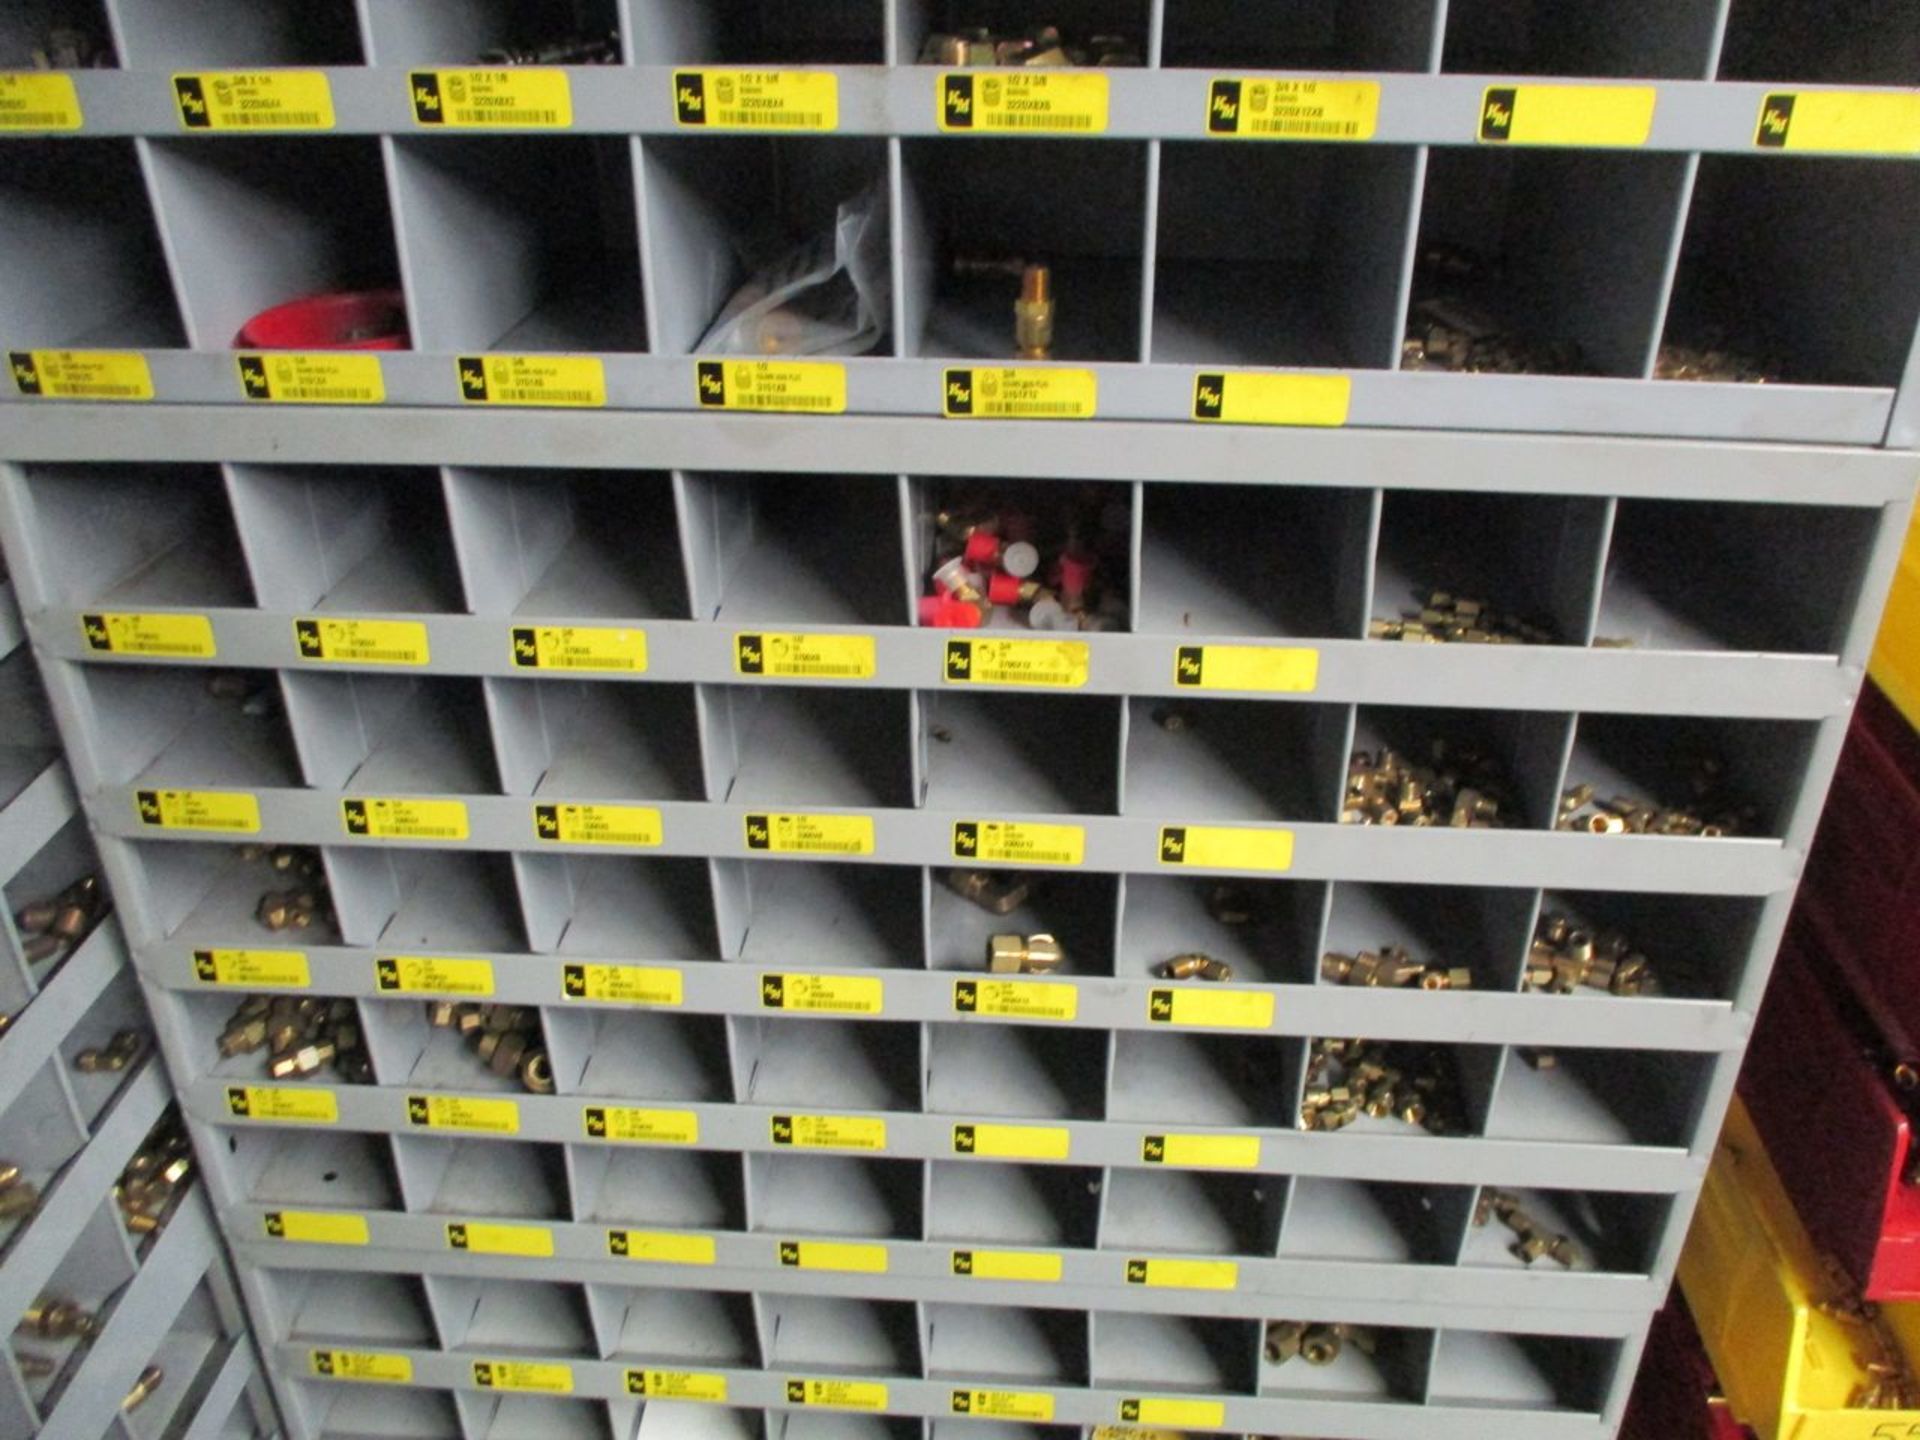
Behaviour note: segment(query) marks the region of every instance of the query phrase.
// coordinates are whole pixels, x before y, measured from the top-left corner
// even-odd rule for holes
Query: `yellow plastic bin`
[[[1903,550],[1899,571],[1894,582],[1869,667],[1870,676],[1899,708],[1914,727],[1920,730],[1920,511],[1917,511]]]

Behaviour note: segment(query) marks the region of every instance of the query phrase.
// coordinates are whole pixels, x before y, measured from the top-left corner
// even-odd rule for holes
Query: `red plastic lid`
[[[294,300],[259,313],[247,321],[235,338],[235,348],[294,350],[400,350],[409,348],[410,338],[402,291],[395,289],[327,293]]]

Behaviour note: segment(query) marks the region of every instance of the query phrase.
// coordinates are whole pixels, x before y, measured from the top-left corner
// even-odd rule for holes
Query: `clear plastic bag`
[[[820,235],[759,270],[736,291],[696,347],[698,353],[761,355],[858,355],[873,349],[886,333],[891,301],[889,240],[884,192],[877,183],[839,205],[832,233]]]

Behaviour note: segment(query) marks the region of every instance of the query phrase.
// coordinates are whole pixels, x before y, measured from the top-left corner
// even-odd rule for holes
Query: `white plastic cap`
[[[1037,546],[1025,541],[1015,541],[1006,546],[1001,557],[1001,564],[1006,573],[1021,579],[1029,578],[1039,568],[1040,556]]]

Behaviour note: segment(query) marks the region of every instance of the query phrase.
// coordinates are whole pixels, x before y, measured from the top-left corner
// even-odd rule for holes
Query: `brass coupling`
[[[987,971],[994,974],[1021,974],[1044,975],[1057,972],[1064,964],[1064,949],[1052,934],[1037,934],[1024,937],[1018,934],[1000,934],[989,937],[987,949]]]
[[[1412,643],[1553,644],[1556,636],[1549,625],[1494,610],[1485,600],[1455,595],[1445,590],[1429,590],[1420,605],[1402,611],[1398,618],[1374,618],[1369,625],[1369,639]]]
[[[1318,1037],[1311,1041],[1298,1125],[1308,1131],[1339,1131],[1365,1117],[1400,1120],[1435,1135],[1456,1134],[1466,1129],[1466,1111],[1453,1058],[1444,1048],[1412,1042],[1376,1042],[1358,1038]]]
[[[529,1093],[553,1094],[556,1080],[536,1008],[507,1004],[484,1004],[441,1000],[426,1003],[426,1015],[430,1028],[456,1031],[478,1060],[491,1073],[502,1078],[514,1078]]]
[[[1716,755],[1699,756],[1686,778],[1691,797],[1686,804],[1671,806],[1624,796],[1600,799],[1593,784],[1584,782],[1570,786],[1561,796],[1556,829],[1598,834],[1638,834],[1710,838],[1728,837],[1757,833],[1761,817],[1757,806],[1727,799],[1724,764]]]
[[[1352,752],[1340,823],[1370,825],[1449,826],[1453,828],[1499,828],[1520,824],[1510,785],[1485,753],[1438,738],[1432,740],[1427,763],[1415,762],[1392,748]]]
[[[165,1224],[194,1175],[195,1167],[189,1139],[177,1107],[172,1107],[157,1121],[125,1166],[113,1189],[128,1232],[141,1235],[158,1233]]]
[[[164,1371],[159,1365],[148,1365],[140,1373],[134,1385],[121,1402],[121,1411],[129,1413],[136,1410],[152,1396],[164,1380]]]
[[[1162,962],[1156,969],[1161,978],[1178,980],[1193,979],[1215,982],[1231,981],[1235,972],[1229,963],[1201,953],[1186,953]]]
[[[944,872],[945,883],[951,891],[991,914],[1001,917],[1010,914],[1026,904],[1031,894],[1031,883],[1021,875],[988,871],[968,871],[955,869]]]
[[[1362,951],[1353,955],[1329,951],[1321,961],[1321,976],[1331,983],[1354,986],[1391,988],[1412,987],[1430,990],[1472,988],[1471,969],[1417,961],[1405,947],[1389,944],[1376,951]]]
[[[149,1046],[149,1038],[143,1030],[124,1028],[115,1032],[105,1046],[84,1048],[74,1056],[73,1065],[76,1070],[83,1073],[120,1072],[125,1070],[146,1054]]]
[[[1625,933],[1610,929],[1588,930],[1564,914],[1542,915],[1531,945],[1525,972],[1526,989],[1567,995],[1585,987],[1618,996],[1635,996],[1659,991],[1658,980],[1646,956],[1635,950]]]
[[[1483,1227],[1496,1218],[1512,1233],[1515,1239],[1508,1245],[1509,1252],[1529,1266],[1539,1259],[1550,1259],[1565,1269],[1573,1269],[1579,1258],[1578,1248],[1571,1237],[1542,1225],[1523,1208],[1519,1197],[1512,1192],[1487,1186],[1478,1194],[1472,1220],[1474,1227]]]
[[[264,1050],[268,1052],[267,1071],[274,1079],[306,1079],[331,1066],[338,1079],[351,1084],[373,1083],[373,1069],[355,1003],[348,998],[254,994],[242,997],[217,1040],[220,1056],[230,1059]]]
[[[108,911],[106,892],[96,875],[87,874],[53,895],[30,899],[13,913],[25,960],[33,966],[62,957],[74,949]]]
[[[72,1300],[44,1293],[24,1312],[15,1333],[49,1339],[90,1339],[98,1334],[100,1326],[97,1316]]]
[[[1371,1328],[1343,1323],[1320,1323],[1289,1320],[1267,1321],[1264,1334],[1264,1354],[1270,1363],[1283,1364],[1297,1357],[1314,1366],[1326,1366],[1336,1361],[1348,1345],[1369,1356],[1377,1353],[1377,1335]]]

